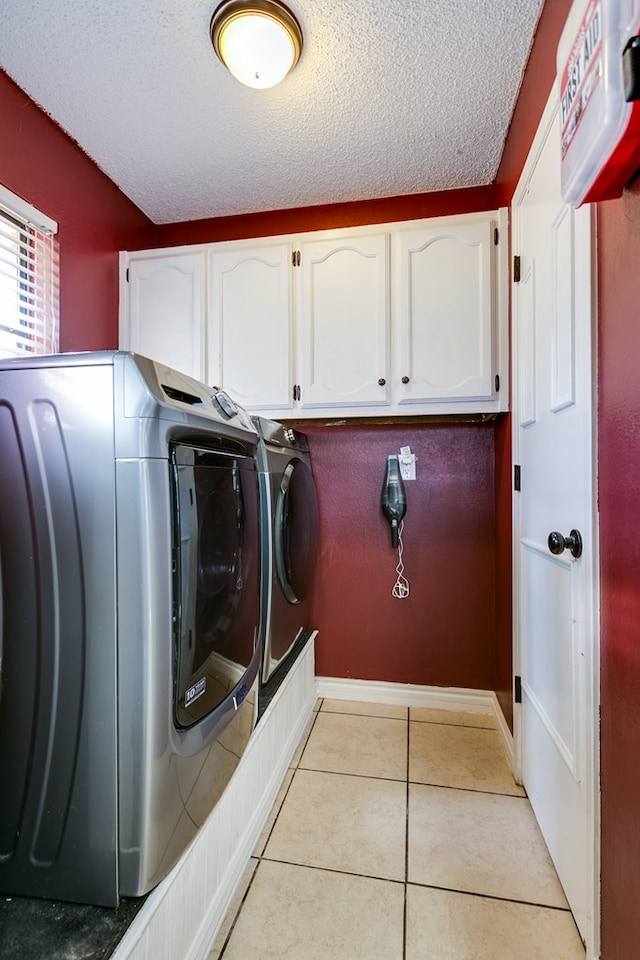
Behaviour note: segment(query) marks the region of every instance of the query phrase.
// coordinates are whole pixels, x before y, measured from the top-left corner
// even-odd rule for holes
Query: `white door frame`
[[[585,651],[585,694],[587,698],[586,716],[589,727],[587,734],[588,745],[584,778],[588,801],[588,818],[593,841],[588,852],[589,872],[588,884],[592,894],[592,912],[586,938],[587,960],[597,960],[600,954],[600,844],[599,733],[600,677],[599,607],[599,545],[597,503],[597,396],[594,388],[592,416],[593,544],[589,552],[592,559],[592,646]],[[512,200],[511,215],[513,253],[518,255],[519,231],[518,208],[539,157],[551,124],[557,123],[558,95],[555,83],[552,89]],[[520,621],[519,570],[519,511],[518,492],[512,494],[512,542],[513,654],[514,674],[519,676],[522,659]],[[518,381],[518,333],[514,307],[516,296],[512,287],[512,450],[513,465],[519,463],[519,416],[520,398]],[[596,209],[594,205],[591,218],[592,272],[592,383],[597,387],[597,308],[596,285]],[[514,703],[514,776],[518,782],[522,782],[522,729],[521,706]]]

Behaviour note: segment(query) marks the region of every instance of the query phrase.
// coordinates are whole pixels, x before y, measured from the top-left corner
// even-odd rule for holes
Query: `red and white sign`
[[[572,51],[561,78],[560,91],[560,104],[562,151],[563,158],[570,145],[589,104],[593,93],[602,76],[602,24],[600,0],[592,0],[586,10]]]
[[[640,101],[626,102],[623,72],[623,52],[630,39],[640,34],[640,0],[574,0],[558,47],[557,70],[560,102],[561,154],[561,183],[563,199],[573,206],[620,196],[624,187],[640,167]]]

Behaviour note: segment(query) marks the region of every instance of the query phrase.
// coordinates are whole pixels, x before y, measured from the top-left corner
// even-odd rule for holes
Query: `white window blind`
[[[53,353],[59,351],[59,266],[58,243],[56,239],[57,224],[5,188],[0,186],[0,358]]]

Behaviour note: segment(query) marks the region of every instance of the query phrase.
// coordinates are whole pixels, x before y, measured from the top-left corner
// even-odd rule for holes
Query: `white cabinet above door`
[[[394,389],[398,403],[405,405],[452,401],[492,401],[496,392],[496,363],[493,282],[495,272],[492,268],[495,224],[486,219],[468,222],[464,217],[449,221],[432,221],[411,229],[397,231],[395,248],[397,273],[396,338]]]
[[[121,265],[121,298],[119,348],[132,351],[172,367],[198,380],[205,379],[205,358],[204,354],[206,262],[204,253],[187,252],[169,256],[163,254],[154,256],[147,251],[143,260],[130,255]]]
[[[293,407],[292,281],[291,244],[281,243],[253,247],[239,246],[226,250],[215,250],[210,255],[211,267],[209,341],[209,376],[211,381],[225,388],[241,405],[253,411],[270,410],[284,415]]]
[[[300,382],[300,405],[303,409],[317,407],[337,409],[363,405],[388,405],[388,341],[389,325],[388,280],[388,234],[345,234],[335,239],[306,241],[300,244],[297,325],[299,338],[298,371]]]

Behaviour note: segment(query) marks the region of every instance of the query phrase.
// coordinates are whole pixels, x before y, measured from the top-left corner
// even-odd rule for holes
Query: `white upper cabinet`
[[[383,233],[375,235],[349,235],[337,239],[309,241],[300,244],[300,265],[298,271],[298,299],[297,326],[299,337],[298,347],[299,405],[303,408],[345,408],[364,405],[388,405],[388,338],[389,332],[388,277],[388,235]]]
[[[403,405],[439,401],[492,401],[495,394],[494,308],[492,263],[495,225],[490,221],[462,222],[458,220],[397,231],[396,239],[397,296],[394,383],[398,403]]]
[[[205,254],[186,252],[170,256],[146,251],[143,259],[121,256],[121,283],[119,348],[135,352],[177,369],[199,380],[203,380],[206,374],[204,348],[205,324]]]
[[[507,212],[503,211],[308,234],[121,255],[120,346],[154,357],[224,389],[248,410],[278,419],[492,413],[508,409]]]
[[[208,380],[225,388],[243,406],[252,411],[279,411],[282,417],[293,407],[292,249],[290,244],[281,243],[253,247],[239,246],[231,250],[216,250],[210,254],[210,292],[209,353]]]

